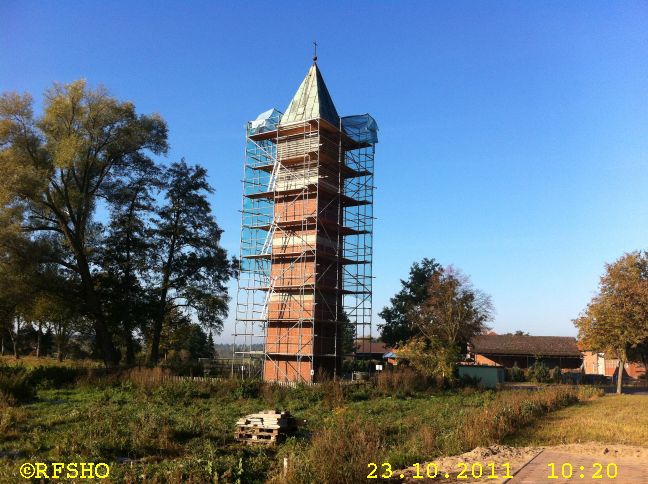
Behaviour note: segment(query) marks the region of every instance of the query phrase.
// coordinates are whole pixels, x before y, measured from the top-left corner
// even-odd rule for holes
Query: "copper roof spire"
[[[339,125],[340,119],[317,64],[317,57],[316,53],[317,43],[314,41],[315,49],[315,54],[313,58],[313,63],[281,119],[280,124],[305,121],[311,119],[324,119],[335,126]]]

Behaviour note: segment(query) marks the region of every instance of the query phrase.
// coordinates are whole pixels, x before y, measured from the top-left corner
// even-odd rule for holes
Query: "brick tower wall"
[[[282,163],[275,180],[274,217],[277,228],[273,235],[271,273],[273,291],[269,298],[265,350],[268,357],[264,366],[264,379],[286,381],[314,381],[320,373],[333,374],[340,366],[341,331],[340,326],[342,304],[339,225],[340,221],[340,202],[337,194],[340,190],[339,143],[319,132],[283,138],[277,142],[277,158]]]

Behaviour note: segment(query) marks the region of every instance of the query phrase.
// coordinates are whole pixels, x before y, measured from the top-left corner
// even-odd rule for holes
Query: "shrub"
[[[500,440],[540,416],[578,401],[580,392],[575,388],[564,386],[554,386],[530,392],[520,390],[498,393],[495,399],[479,410],[468,414],[464,420],[459,434],[464,436],[466,449],[470,449],[478,446],[489,445]]]
[[[381,463],[381,440],[379,432],[375,426],[347,417],[344,412],[337,411],[333,416],[330,424],[314,435],[310,445],[300,454],[294,456],[286,478],[278,476],[272,481],[292,483],[315,482],[329,484],[365,482],[367,474],[369,462]]]
[[[549,378],[552,382],[557,383],[561,383],[562,379],[562,371],[560,367],[556,366],[550,370]]]
[[[179,355],[178,357],[172,357],[163,364],[161,366],[170,370],[174,375],[183,376],[203,376],[205,372],[202,364],[183,357],[183,355]]]
[[[346,401],[353,402],[365,401],[371,399],[375,394],[375,389],[367,384],[359,384],[355,385],[348,385],[345,389],[344,394],[344,398]]]
[[[521,382],[525,380],[524,372],[518,365],[516,361],[512,367],[513,368],[507,369],[507,380],[514,382]]]
[[[130,432],[134,449],[141,449],[143,453],[152,449],[165,451],[169,451],[174,449],[176,445],[173,441],[173,431],[174,421],[170,416],[166,415],[148,412],[144,411],[139,414],[136,419],[130,422]]]
[[[172,405],[182,402],[189,404],[195,398],[208,398],[210,395],[210,386],[198,382],[189,380],[187,381],[167,381],[152,389],[152,394],[160,400],[168,403]]]
[[[233,393],[235,397],[240,398],[258,398],[260,394],[260,390],[262,385],[262,381],[254,379],[244,379],[237,381],[238,383]]]
[[[314,386],[299,384],[292,388],[287,389],[286,396],[286,403],[290,404],[292,410],[307,409],[313,407],[323,400],[324,395],[320,386]]]
[[[325,408],[332,409],[344,405],[345,395],[340,381],[330,381],[324,381],[320,386],[320,390],[323,394],[323,403]]]
[[[53,365],[47,366],[39,366],[33,367],[28,370],[28,380],[33,386],[41,388],[59,388],[63,386],[69,386],[74,384],[80,376],[84,374],[85,370],[77,368]]]
[[[260,391],[260,395],[263,400],[267,404],[271,407],[275,407],[281,404],[287,400],[289,392],[292,389],[278,385],[269,384],[265,383],[266,384],[261,385]]]
[[[35,389],[28,379],[26,371],[16,371],[14,372],[10,372],[0,373],[0,399],[2,399],[5,405],[20,403],[28,401],[35,397]]]
[[[606,392],[602,388],[589,386],[585,385],[580,385],[576,388],[578,388],[578,399],[582,401],[586,401],[595,399],[604,396]]]
[[[462,375],[458,381],[459,385],[465,388],[479,388],[481,384],[481,378],[476,376]]]
[[[14,407],[15,401],[13,398],[7,396],[6,394],[0,393],[0,434],[5,442],[10,439],[19,437],[21,433],[20,425],[27,420],[28,416],[27,412],[23,409]]]
[[[422,391],[430,387],[428,378],[409,367],[403,367],[392,370],[386,370],[379,373],[376,377],[376,386],[379,392],[386,395],[401,394],[406,396],[414,394],[415,392]]]
[[[161,384],[171,376],[171,372],[168,368],[156,367],[151,368],[145,367],[137,367],[126,370],[120,374],[120,381],[127,381],[132,383],[139,388],[153,388],[158,386]]]
[[[537,360],[527,369],[527,376],[528,380],[540,383],[545,383],[550,381],[550,375],[549,370],[544,363]]]
[[[369,372],[374,369],[376,364],[382,363],[381,361],[373,360],[344,360],[342,363],[342,372],[348,374],[352,372]]]

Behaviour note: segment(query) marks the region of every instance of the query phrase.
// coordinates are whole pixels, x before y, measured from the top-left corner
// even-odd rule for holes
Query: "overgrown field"
[[[21,356],[17,361],[13,355],[5,355],[0,357],[0,366],[20,366],[29,368],[45,366],[80,368],[99,368],[104,367],[102,363],[95,360],[80,360],[64,359],[62,362],[55,358],[49,357]]]
[[[544,414],[592,396],[592,392],[565,386],[548,387],[538,391],[480,391],[470,388],[443,391],[422,388],[412,373],[388,376],[368,385],[343,386],[331,382],[320,386],[289,389],[252,382],[228,381],[208,384],[193,382],[161,382],[156,370],[141,370],[106,376],[91,375],[69,381],[69,370],[63,370],[58,378],[54,370],[32,369],[28,371],[5,367],[0,369],[0,441],[0,482],[12,482],[22,462],[108,462],[111,466],[111,477],[117,482],[357,482],[365,480],[368,462],[388,460],[396,468],[441,455],[463,452],[476,446],[500,441],[514,430]],[[273,449],[242,446],[233,440],[233,426],[238,417],[267,408],[290,410],[303,423],[299,435]],[[289,457],[289,476],[282,477],[283,456]]]
[[[513,445],[553,445],[592,442],[598,442],[606,444],[623,444],[644,446],[648,445],[648,397],[640,395],[606,395],[605,398],[582,402],[554,413],[522,429],[507,441]]]

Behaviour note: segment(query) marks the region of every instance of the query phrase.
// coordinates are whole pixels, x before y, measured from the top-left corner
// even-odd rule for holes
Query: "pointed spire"
[[[338,127],[339,122],[339,116],[324,81],[317,64],[315,54],[314,61],[296,93],[282,117],[280,124],[303,121],[320,118],[325,120]]]

